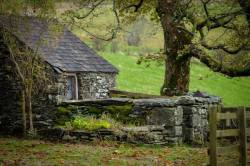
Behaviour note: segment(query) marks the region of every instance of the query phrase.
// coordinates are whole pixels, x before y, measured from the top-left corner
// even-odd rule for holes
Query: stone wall
[[[137,126],[125,129],[124,132],[133,133],[135,140],[143,141],[144,137],[144,143],[155,143],[159,144],[174,143],[174,144],[182,142],[201,144],[206,142],[207,138],[208,126],[207,113],[209,104],[220,104],[221,100],[217,97],[195,97],[191,96],[182,96],[177,98],[167,99],[126,99],[117,98],[101,100],[89,100],[63,103],[61,106],[75,108],[78,114],[87,115],[85,114],[96,115],[100,115],[104,113],[109,113],[111,116],[124,123],[133,124]],[[154,128],[158,130],[153,130]]]
[[[108,98],[109,96],[109,89],[114,88],[115,86],[116,74],[114,73],[99,73],[91,72],[87,72],[85,73],[81,73],[77,74],[78,79],[79,91],[79,99],[91,99],[89,98],[95,99],[99,99]]]
[[[19,90],[21,86],[18,81],[13,72],[12,65],[11,61],[9,60],[7,55],[9,54],[7,47],[3,42],[3,39],[1,35],[1,30],[0,33],[0,131],[3,130],[8,129],[7,132],[15,132],[15,130],[19,130],[22,123],[22,121],[18,118],[21,117],[20,104],[20,94]],[[6,123],[7,125],[4,124]]]
[[[20,81],[16,75],[15,66],[10,59],[8,50],[6,45],[5,45],[0,30],[0,132],[9,133],[18,133],[22,132],[21,96],[21,92],[22,88]],[[46,84],[42,83],[41,82],[37,88],[39,90],[38,94],[33,94],[32,98],[33,114],[34,126],[39,129],[40,128],[44,128],[48,126],[52,126],[54,124],[53,121],[54,113],[56,109],[56,97],[52,98],[53,97],[49,98],[49,96],[56,96],[58,92],[58,88],[56,86],[55,82],[57,82],[58,76],[51,66],[45,63],[45,69],[47,74],[48,80]]]
[[[108,140],[124,142],[139,144],[170,145],[176,144],[180,144],[182,143],[182,139],[175,139],[174,136],[177,133],[173,133],[173,131],[165,128],[164,126],[158,125],[146,125],[148,126],[128,127],[124,127],[118,132],[117,130],[109,129],[99,129],[94,131],[80,130],[67,130],[60,128],[54,128],[42,131],[40,134],[42,136],[46,139],[54,140],[71,141],[92,141],[98,139],[104,140]],[[178,135],[178,138],[181,138],[181,135]]]

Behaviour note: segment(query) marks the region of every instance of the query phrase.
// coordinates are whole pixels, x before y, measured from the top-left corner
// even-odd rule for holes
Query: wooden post
[[[239,137],[240,143],[240,166],[246,166],[247,164],[247,142],[246,125],[246,111],[244,107],[239,107],[238,110],[239,123],[240,135],[240,139]]]
[[[220,107],[219,105],[218,107],[213,105],[211,106],[209,106],[209,165],[212,166],[217,166],[217,148],[216,150],[217,140],[216,134],[217,126],[217,111]]]

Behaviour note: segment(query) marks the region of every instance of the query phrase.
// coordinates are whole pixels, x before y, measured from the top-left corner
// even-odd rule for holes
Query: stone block
[[[124,127],[123,126],[122,131],[127,132],[149,132],[149,127],[147,126],[142,126],[138,127]]]
[[[197,111],[196,107],[190,106],[182,106],[183,110],[183,114],[185,115],[189,115],[197,113]]]
[[[173,127],[165,127],[165,130],[161,133],[163,134],[170,137],[182,136],[183,135],[182,126],[175,126]]]
[[[150,110],[150,111],[147,116],[146,123],[149,125],[158,125],[173,126],[178,125],[182,123],[183,116],[182,112],[182,108],[180,107],[175,108],[163,107],[157,107]]]
[[[163,131],[165,129],[163,125],[152,125],[148,126],[148,127],[151,132],[154,131]]]
[[[167,144],[170,144],[175,145],[173,144],[178,145],[183,143],[183,141],[182,137],[174,137],[176,138],[170,137],[166,137],[163,139],[169,143]]]
[[[177,103],[179,105],[194,105],[195,103],[195,98],[190,96],[182,96],[178,98]]]

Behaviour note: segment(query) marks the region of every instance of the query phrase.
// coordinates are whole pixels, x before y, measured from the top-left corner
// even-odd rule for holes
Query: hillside
[[[204,91],[212,95],[217,95],[223,97],[223,102],[225,106],[250,106],[250,77],[240,78],[230,78],[218,73],[215,73],[202,64],[194,60],[191,66],[191,75],[190,90],[193,91],[199,90]],[[164,70],[164,66],[162,65],[153,64],[148,67],[144,65],[136,65],[137,57],[135,56],[129,56],[122,54],[114,54],[106,52],[99,52],[102,56],[114,65],[120,70],[117,80],[117,88],[123,90],[153,94],[158,94],[163,81]]]
[[[163,48],[163,36],[161,27],[157,24],[151,21],[146,17],[141,18],[133,24],[123,25],[124,30],[118,33],[116,39],[112,41],[104,41],[98,39],[86,31],[88,31],[97,36],[106,38],[105,34],[110,31],[110,27],[114,27],[114,16],[111,10],[107,8],[101,8],[96,11],[96,15],[98,12],[98,17],[92,16],[86,19],[78,20],[77,24],[78,26],[72,28],[73,32],[91,47],[97,51],[120,70],[120,73],[117,80],[117,88],[123,90],[153,94],[159,94],[160,88],[163,82],[164,74],[164,69],[163,65],[154,64],[149,67],[144,67],[147,65],[137,65],[136,63],[138,55],[144,55],[148,53],[157,52]],[[218,73],[215,73],[199,62],[194,59],[191,68],[191,73],[190,90],[193,91],[199,90],[204,91],[212,95],[217,95],[222,97],[223,101],[226,106],[250,106],[250,77],[244,78],[230,78]],[[225,32],[220,29],[217,29],[209,33],[208,38],[208,42],[219,43],[230,39],[230,31],[225,36]],[[137,46],[128,45],[130,37],[127,31],[132,32],[138,37],[139,41]],[[87,11],[81,10],[77,14],[81,14]],[[215,54],[213,51],[210,51],[211,56]],[[110,53],[111,50],[117,53]],[[250,55],[248,52],[247,59]],[[83,27],[83,30],[78,27]]]

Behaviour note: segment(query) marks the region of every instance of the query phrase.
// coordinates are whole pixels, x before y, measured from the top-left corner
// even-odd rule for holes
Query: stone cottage
[[[0,16],[0,127],[6,120],[11,122],[10,118],[18,117],[16,111],[20,105],[20,86],[16,77],[15,76],[13,67],[9,58],[9,51],[3,39],[3,30],[8,31],[15,36],[18,42],[26,46],[32,50],[37,51],[48,68],[53,77],[54,84],[48,89],[53,89],[53,92],[45,94],[47,96],[40,96],[36,97],[36,100],[40,99],[37,106],[34,102],[34,108],[39,110],[48,109],[50,106],[63,101],[71,100],[94,99],[109,98],[109,89],[115,87],[115,81],[118,70],[95,52],[71,32],[65,28],[58,28],[58,32],[54,32],[53,24],[56,21],[47,21],[33,17]],[[13,111],[14,116],[7,116],[5,112],[9,113]],[[20,123],[18,120],[16,123]]]

